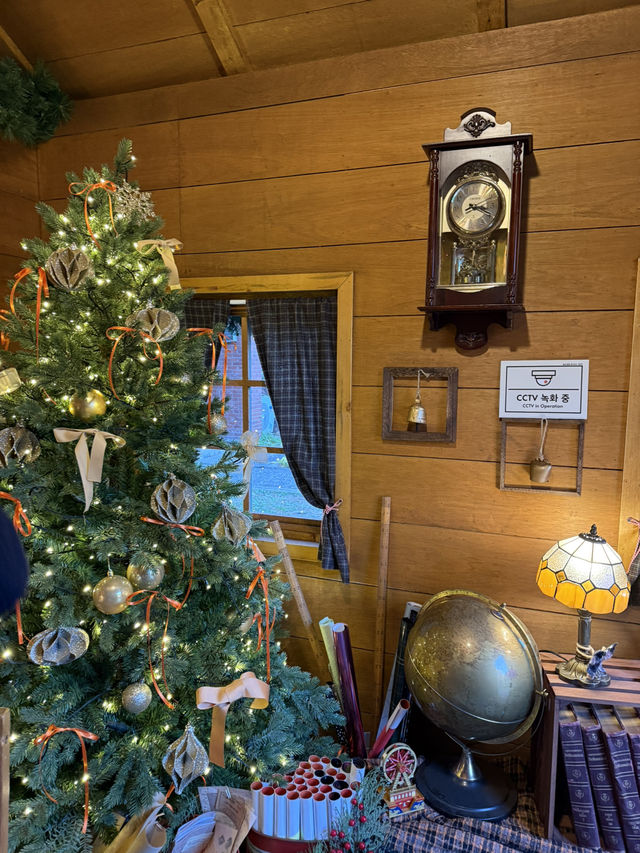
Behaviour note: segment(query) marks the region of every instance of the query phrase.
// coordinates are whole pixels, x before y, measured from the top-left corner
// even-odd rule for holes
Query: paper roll
[[[323,784],[321,784],[319,788],[319,792],[324,794],[326,795],[328,794],[333,790],[331,785]]]
[[[326,617],[319,621],[319,625],[328,660],[329,671],[334,685],[338,700],[342,707],[342,699],[340,677],[333,635],[334,621],[328,617]]]
[[[363,758],[354,758],[351,763],[351,767],[349,775],[349,781],[351,785],[355,782],[361,783],[364,778],[366,763]]]
[[[275,789],[275,836],[281,838],[287,837],[287,810],[288,802],[285,788],[280,787]]]
[[[335,791],[333,791],[327,795],[328,806],[329,810],[329,820],[330,828],[333,828],[338,821],[342,814],[342,805],[340,793]]]
[[[320,762],[320,756],[314,754],[309,756],[309,761],[311,764]]]
[[[259,792],[258,817],[258,831],[265,835],[274,835],[275,810],[275,792],[273,787],[269,786],[263,786]]]
[[[313,806],[315,830],[316,839],[321,839],[327,837],[328,833],[329,814],[328,809],[328,801],[325,795],[319,792],[313,795]]]
[[[256,815],[259,815],[259,793],[263,786],[263,783],[260,781],[255,781],[251,783],[250,790],[251,790],[252,806],[253,810]]]
[[[344,790],[349,788],[348,782],[344,780],[336,780],[333,784],[333,789],[340,792]]]
[[[296,792],[291,792],[287,794],[287,829],[286,833],[288,838],[292,839],[296,839],[300,838],[300,795]]]
[[[315,840],[315,831],[313,803],[313,796],[311,791],[304,790],[300,794],[300,816],[301,840]]]
[[[351,808],[351,800],[353,799],[354,793],[352,789],[348,788],[340,792],[341,802],[341,806],[343,813],[348,813]]]

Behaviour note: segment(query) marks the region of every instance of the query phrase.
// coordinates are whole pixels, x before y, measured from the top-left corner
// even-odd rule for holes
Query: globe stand
[[[494,765],[474,757],[469,747],[449,735],[462,749],[462,753],[458,760],[437,759],[421,764],[415,775],[416,785],[427,802],[437,810],[450,817],[469,817],[491,821],[501,820],[509,815],[515,808],[517,801],[517,792],[506,775]]]

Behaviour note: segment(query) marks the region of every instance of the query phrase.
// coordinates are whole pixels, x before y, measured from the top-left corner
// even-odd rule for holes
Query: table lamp
[[[602,666],[603,660],[611,656],[616,643],[596,651],[590,646],[591,614],[621,613],[625,610],[629,602],[630,584],[620,556],[597,532],[595,523],[589,533],[581,533],[576,536],[556,542],[544,555],[539,564],[536,581],[541,591],[570,608],[576,608],[579,616],[578,639],[575,656],[557,666],[556,671],[560,678],[575,685],[585,687],[606,687],[612,680]]]

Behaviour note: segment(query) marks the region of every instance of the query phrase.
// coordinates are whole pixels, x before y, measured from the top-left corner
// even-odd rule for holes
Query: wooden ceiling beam
[[[9,34],[1,25],[0,27],[0,41],[2,41],[8,49],[12,57],[27,71],[32,72],[33,70],[33,66],[29,61]]]
[[[235,37],[223,0],[191,0],[207,34],[225,75],[229,75],[241,73],[251,70],[248,60]]]

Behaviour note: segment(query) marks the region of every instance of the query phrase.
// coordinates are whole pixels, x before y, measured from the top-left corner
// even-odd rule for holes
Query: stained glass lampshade
[[[629,602],[630,588],[629,581],[620,556],[597,532],[596,526],[592,525],[590,532],[559,541],[546,552],[540,562],[536,580],[541,591],[568,607],[577,609],[579,617],[578,642],[574,658],[559,665],[556,670],[560,677],[569,682],[586,687],[601,687],[610,684],[610,676],[603,670],[602,661],[611,655],[615,646],[604,647],[596,652],[590,644],[591,614],[619,613],[625,610]]]

